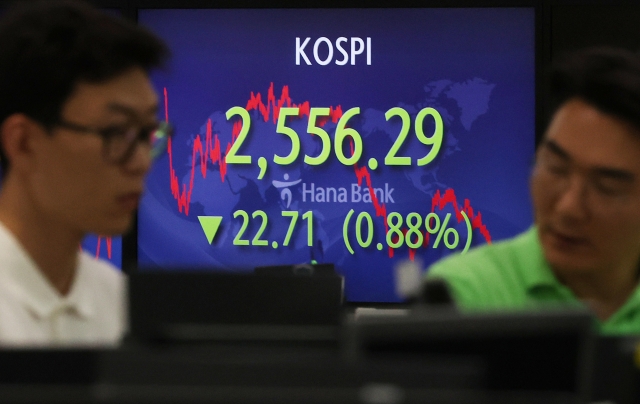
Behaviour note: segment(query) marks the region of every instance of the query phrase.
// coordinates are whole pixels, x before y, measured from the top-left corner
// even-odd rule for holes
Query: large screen
[[[152,167],[138,217],[138,260],[141,268],[247,270],[260,266],[331,262],[345,278],[345,297],[352,302],[399,302],[394,280],[394,266],[405,260],[419,261],[423,267],[447,255],[516,235],[533,223],[527,182],[535,144],[535,17],[534,8],[439,8],[427,9],[139,9],[139,22],[164,38],[173,52],[168,68],[152,77],[161,99],[162,116],[177,128],[166,154]]]

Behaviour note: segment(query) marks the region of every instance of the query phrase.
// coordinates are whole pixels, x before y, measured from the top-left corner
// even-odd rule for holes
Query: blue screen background
[[[465,221],[457,221],[460,209],[475,215],[471,247],[513,236],[530,227],[532,220],[528,180],[534,153],[535,74],[534,9],[528,8],[435,9],[270,9],[139,10],[139,22],[164,38],[173,52],[169,66],[152,77],[169,119],[176,128],[170,155],[162,156],[151,170],[138,215],[138,259],[141,267],[202,268],[247,272],[257,266],[306,263],[312,261],[332,263],[345,278],[346,299],[353,302],[397,302],[393,269],[399,262],[412,258],[426,267],[439,258],[462,250],[469,236]],[[384,216],[376,216],[375,204],[351,201],[353,185],[359,183],[353,167],[340,164],[334,153],[322,166],[307,166],[300,156],[293,165],[276,166],[272,155],[286,156],[292,145],[286,136],[276,133],[273,104],[267,120],[258,111],[250,110],[251,128],[238,154],[252,155],[252,165],[227,165],[227,173],[221,177],[221,166],[193,151],[198,138],[204,143],[208,132],[219,140],[223,152],[232,141],[232,123],[224,115],[233,106],[244,106],[259,93],[266,107],[270,87],[276,100],[288,98],[295,104],[309,103],[310,107],[360,108],[360,113],[348,123],[362,135],[363,154],[358,167],[366,166],[368,158],[376,158],[380,167],[368,170],[373,188],[381,189],[386,213],[397,212],[404,218],[413,211],[423,217],[434,211],[443,220],[451,214],[447,227],[458,231],[460,242],[457,248],[433,247],[437,233],[431,234],[429,242],[412,252],[406,245],[392,251],[385,244]],[[414,162],[430,150],[416,139],[412,119],[425,107],[434,107],[444,119],[443,145],[435,161],[419,168]],[[400,119],[385,119],[385,112],[394,107],[404,108],[412,118],[411,130],[398,155],[413,157],[411,167],[385,167],[382,161],[400,132]],[[371,65],[367,65],[365,53],[356,57],[356,65],[337,66],[334,61],[343,57],[334,47],[337,37],[371,39]],[[233,242],[242,226],[241,218],[232,216],[239,208],[250,214],[243,238],[252,240],[262,221],[250,215],[260,209],[269,217],[262,239],[268,240],[268,246],[236,246]],[[290,222],[281,211],[313,212],[313,246],[307,246],[307,221],[299,218],[290,246],[281,246]],[[321,143],[306,132],[308,118],[304,116],[286,121],[299,135],[303,154],[316,155]],[[369,213],[374,231],[371,247],[362,248],[357,244],[354,223],[361,212]],[[325,66],[317,64],[313,56],[314,41],[324,36],[334,44],[333,61]],[[310,198],[311,183],[315,189],[345,188],[348,202],[319,202]],[[211,245],[207,239],[197,216],[222,216],[222,223]],[[304,51],[313,65],[296,64],[296,37],[311,38]],[[181,209],[171,186],[171,168],[175,171],[179,193],[189,197],[188,209]],[[354,212],[347,234],[355,254],[350,253],[343,239],[344,219],[352,208]],[[258,180],[258,157],[265,157],[269,163],[264,179]],[[292,182],[289,199],[273,181]],[[330,121],[322,127],[333,139],[336,123]],[[433,120],[424,120],[425,135],[433,133]],[[433,203],[446,195],[456,197],[441,206]],[[319,59],[328,57],[326,44],[319,47]]]

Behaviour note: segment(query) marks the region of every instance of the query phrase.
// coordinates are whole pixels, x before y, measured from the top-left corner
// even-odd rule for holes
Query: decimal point
[[[278,243],[277,241],[273,241],[272,243],[272,247],[273,249],[277,249],[278,247]]]
[[[376,170],[378,166],[378,163],[376,159],[374,158],[370,158],[368,162],[368,167],[372,170]]]
[[[383,249],[383,245],[382,243],[378,243],[377,245],[377,249],[381,251]]]

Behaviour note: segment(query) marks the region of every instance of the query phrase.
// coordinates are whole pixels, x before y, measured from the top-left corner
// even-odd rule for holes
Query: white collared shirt
[[[55,289],[13,235],[0,222],[0,346],[61,346],[76,345],[89,346],[118,344],[126,329],[126,281],[124,275],[111,265],[103,261],[96,260],[88,254],[80,251],[74,280],[69,293],[64,297]]]

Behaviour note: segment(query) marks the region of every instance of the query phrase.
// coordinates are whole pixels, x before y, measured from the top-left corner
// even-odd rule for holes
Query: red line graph
[[[210,118],[207,122],[204,145],[200,134],[195,135],[192,154],[192,163],[188,189],[186,184],[182,184],[182,191],[177,176],[173,167],[173,153],[171,140],[169,138],[168,147],[171,191],[177,202],[179,212],[188,216],[198,154],[201,174],[204,179],[207,175],[207,167],[210,159],[212,165],[218,162],[220,173],[220,180],[224,182],[227,171],[227,164],[222,154],[220,142],[217,134],[212,134],[212,124]],[[248,111],[257,110],[261,115],[265,123],[271,119],[276,124],[281,107],[299,107],[299,117],[309,116],[310,108],[309,100],[296,104],[291,101],[288,85],[284,85],[279,98],[275,96],[273,83],[271,83],[267,93],[266,105],[263,101],[261,93],[251,93],[245,108]],[[450,203],[453,207],[458,221],[465,220],[460,212],[465,211],[471,223],[473,229],[479,229],[487,242],[491,244],[491,237],[486,227],[483,223],[480,211],[475,215],[469,200],[465,198],[463,208],[459,208],[456,196],[453,189],[447,189],[443,196],[438,189],[432,200],[432,207],[430,211],[434,212],[436,207],[441,210]],[[380,203],[374,191],[371,176],[366,166],[361,167],[356,163],[353,167],[359,187],[364,181],[370,193],[376,216],[384,218],[385,233],[388,232],[387,215],[386,205]],[[318,125],[323,126],[330,118],[333,123],[337,123],[344,113],[339,105],[330,107],[330,116],[318,121]],[[225,157],[235,141],[242,127],[241,121],[236,121],[232,129],[232,140],[226,146]],[[166,87],[164,90],[165,120],[169,122],[168,101],[168,95]],[[409,258],[413,260],[417,249],[409,249]],[[429,241],[429,233],[425,232],[424,242],[423,246],[427,246]],[[390,259],[394,254],[394,249],[389,246],[388,253]],[[353,154],[353,142],[350,148]]]
[[[213,164],[219,163],[221,181],[223,182],[226,175],[226,163],[222,157],[220,142],[217,135],[212,137],[212,124],[210,118],[207,122],[204,147],[199,133],[194,140],[192,156],[192,166],[188,192],[184,183],[182,187],[182,191],[180,191],[178,178],[173,167],[173,160],[172,139],[168,138],[168,150],[170,170],[170,182],[172,194],[177,201],[179,212],[183,212],[188,215],[194,180],[196,160],[196,154],[199,153],[202,178],[206,178],[207,172],[207,165],[209,158]],[[169,121],[167,89],[165,87],[164,92],[165,114],[165,121]],[[241,127],[234,124],[233,128],[232,143],[235,139]],[[229,151],[231,144],[228,143],[225,154]]]
[[[271,83],[267,94],[267,104],[262,103],[262,97],[261,93],[255,94],[251,92],[249,101],[247,102],[246,111],[256,110],[261,113],[265,122],[267,122],[272,108],[273,108],[273,124],[277,123],[280,109],[286,105],[286,107],[298,107],[300,111],[298,116],[309,116],[310,110],[310,105],[309,101],[305,101],[299,104],[293,104],[289,95],[289,88],[287,85],[283,86],[280,98],[276,100],[273,83]],[[323,126],[330,118],[333,123],[337,123],[340,118],[343,114],[342,108],[339,104],[337,107],[330,107],[330,112],[329,116],[317,121],[318,125]]]
[[[112,237],[110,236],[98,236],[97,239],[97,243],[95,257],[97,260],[100,256],[101,244],[102,239],[104,238],[106,242],[108,260],[112,258]]]
[[[107,250],[107,258],[110,260],[112,257],[112,237],[110,236],[95,236],[97,237],[94,257],[96,260],[100,258],[102,239],[104,239],[106,244]],[[79,246],[80,250],[84,249],[81,242]]]
[[[452,205],[454,209],[458,223],[460,223],[464,219],[461,213],[464,211],[471,223],[472,229],[478,229],[485,239],[487,243],[491,244],[491,237],[488,230],[482,221],[481,213],[474,214],[474,210],[470,205],[469,199],[465,199],[462,209],[460,209],[457,202],[457,198],[453,189],[449,188],[445,192],[443,196],[438,189],[432,199],[432,205],[431,212],[435,212],[437,206],[440,211],[448,204]]]

